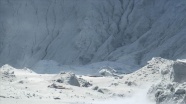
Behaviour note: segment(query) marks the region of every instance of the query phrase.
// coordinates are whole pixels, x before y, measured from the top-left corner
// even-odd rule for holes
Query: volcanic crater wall
[[[186,58],[186,15],[186,1],[182,0],[107,0],[0,0],[0,65],[9,64],[15,67],[25,67],[23,66],[31,67],[40,60],[53,60],[61,64],[80,65],[103,61],[112,61],[130,65],[142,65],[153,57],[158,56],[169,59]]]

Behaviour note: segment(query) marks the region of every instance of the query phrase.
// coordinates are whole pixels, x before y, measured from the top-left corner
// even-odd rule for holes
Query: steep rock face
[[[181,82],[186,82],[186,62],[181,62],[177,61],[179,62],[175,62],[173,66],[174,70],[174,81],[176,82],[183,83]]]
[[[0,64],[2,65],[7,63],[17,67],[22,67],[24,66],[31,67],[40,60],[53,60],[61,64],[75,64],[79,65],[102,61],[114,61],[132,65],[143,65],[148,60],[155,56],[159,56],[171,59],[182,58],[186,58],[186,26],[186,11],[186,2],[182,0],[149,0],[82,0],[8,0],[0,0]]]

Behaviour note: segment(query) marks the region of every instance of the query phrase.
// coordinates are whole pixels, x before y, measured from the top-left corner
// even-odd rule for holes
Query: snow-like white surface
[[[147,65],[136,71],[132,73],[128,74],[118,74],[115,70],[111,69],[107,69],[111,74],[112,70],[115,73],[108,76],[84,75],[77,75],[70,72],[61,72],[57,74],[38,74],[26,68],[22,69],[16,69],[8,65],[4,65],[4,66],[0,68],[0,103],[5,104],[26,104],[24,103],[33,104],[42,104],[49,103],[58,104],[62,103],[67,104],[112,104],[114,103],[121,104],[125,103],[130,104],[177,104],[184,104],[186,101],[185,99],[186,93],[185,72],[186,64],[185,62],[175,61],[165,59],[157,57],[149,61]]]
[[[159,79],[159,72],[158,70],[154,72],[154,70],[149,69],[145,67],[133,73],[129,74],[122,74],[117,76],[101,77],[91,76],[77,75],[78,80],[84,79],[85,80],[92,84],[86,87],[70,85],[64,81],[64,83],[56,82],[57,79],[61,79],[67,80],[64,78],[69,76],[63,72],[59,73],[58,75],[54,74],[37,74],[27,69],[27,70],[16,69],[8,65],[4,65],[4,66],[0,68],[0,103],[7,104],[23,104],[28,102],[28,104],[39,104],[50,103],[57,104],[61,103],[74,104],[109,104],[116,103],[120,104],[124,103],[133,104],[154,104],[153,101],[148,100],[146,93],[147,93],[148,89],[152,83],[156,83]],[[57,88],[50,87],[54,82],[58,86],[62,86]],[[97,86],[99,87],[96,90],[95,87]],[[55,100],[54,98],[61,98]]]

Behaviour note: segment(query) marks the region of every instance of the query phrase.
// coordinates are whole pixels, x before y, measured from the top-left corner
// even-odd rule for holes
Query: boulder
[[[66,89],[66,88],[60,85],[58,85],[54,83],[48,86],[49,88],[62,89]]]
[[[129,81],[125,81],[125,85],[126,84],[129,86],[133,86],[134,84],[134,86],[138,85],[134,82]]]
[[[92,90],[98,90],[99,87],[98,86],[94,86],[93,88],[92,86]]]
[[[79,78],[78,80],[80,84],[81,87],[88,87],[92,86],[92,84],[84,79],[83,78]]]
[[[97,91],[104,94],[109,92],[109,90],[105,88],[99,88]]]
[[[177,89],[175,93],[175,94],[179,95],[180,94],[186,94],[186,93],[185,89]]]
[[[61,73],[59,73],[56,77],[55,75],[54,81],[58,82],[59,83],[63,83],[75,86],[80,86],[80,84],[77,77],[74,73],[68,72],[67,73],[63,72]]]

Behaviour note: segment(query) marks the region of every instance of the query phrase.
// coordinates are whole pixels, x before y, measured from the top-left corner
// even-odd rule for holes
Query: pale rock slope
[[[184,60],[182,61],[179,60],[177,61],[164,60],[163,62],[165,67],[163,68],[161,68],[161,76],[162,76],[161,80],[162,81],[157,84],[152,85],[148,93],[150,98],[155,100],[156,102],[156,104],[186,104],[186,62]]]
[[[106,72],[113,73],[108,76],[104,76],[104,74],[98,75],[77,75],[71,72],[61,72],[58,74],[38,74],[26,68],[22,69],[16,69],[8,65],[5,65],[0,68],[0,103],[7,104],[26,104],[24,103],[33,104],[42,104],[46,103],[61,104],[59,103],[68,104],[107,104],[114,103],[121,104],[125,103],[130,104],[151,104],[160,103],[166,101],[166,100],[161,101],[156,99],[162,99],[158,96],[163,96],[164,92],[158,92],[161,91],[170,91],[162,86],[168,84],[174,81],[181,87],[180,91],[175,86],[175,93],[180,93],[185,96],[184,90],[182,86],[185,81],[185,77],[184,75],[180,77],[181,74],[178,72],[184,72],[183,67],[185,68],[185,63],[180,62],[176,61],[176,62],[170,60],[164,59],[157,57],[148,62],[148,64],[140,69],[132,73],[128,74],[123,74],[115,73],[114,69],[106,69],[105,67]],[[173,100],[176,101],[181,101],[183,96]],[[158,89],[154,86],[158,86],[161,85],[163,89]],[[167,96],[164,98],[168,99],[172,99],[172,96]],[[171,77],[175,80],[170,80],[170,74],[175,77]],[[175,104],[181,104],[180,102]]]
[[[134,66],[143,65],[154,56],[160,56],[169,59],[186,58],[186,34],[186,1],[182,0],[0,0],[0,65],[9,64],[15,67],[32,67],[41,60],[52,60],[62,65],[83,65],[96,62],[109,61],[120,63],[130,66]],[[127,70],[134,69],[133,67]]]
[[[16,69],[8,65],[5,65],[0,68],[0,103],[7,104],[26,104],[24,103],[33,104],[42,104],[46,103],[61,104],[61,103],[65,104],[112,104],[114,103],[121,104],[125,103],[130,104],[185,104],[186,102],[186,63],[184,60],[180,60],[176,61],[164,59],[159,57],[156,57],[149,61],[147,65],[136,71],[132,73],[128,74],[123,74],[115,73],[114,69],[104,69],[104,73],[105,72],[113,73],[108,76],[104,76],[103,69],[101,75],[77,75],[71,72],[61,72],[58,74],[38,74],[34,72],[27,68],[21,69]]]

